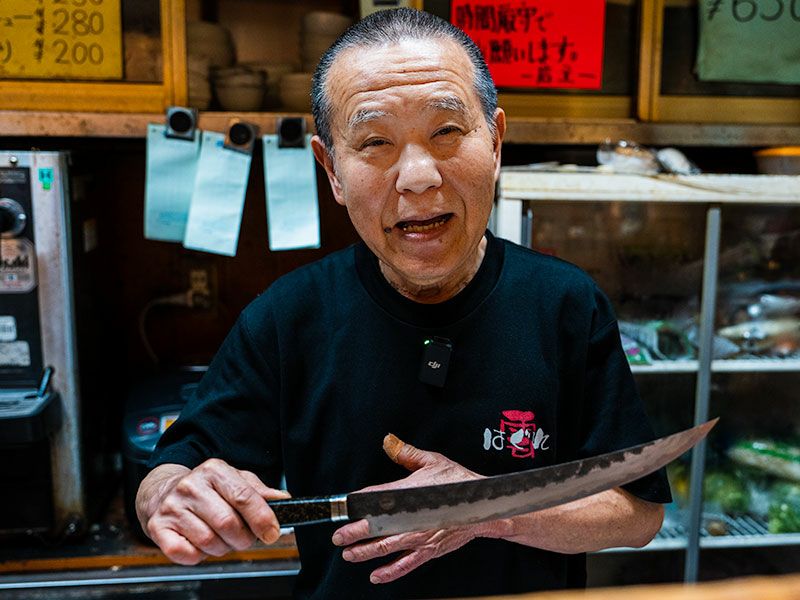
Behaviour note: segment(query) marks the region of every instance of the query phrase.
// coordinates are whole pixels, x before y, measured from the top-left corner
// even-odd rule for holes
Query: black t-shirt
[[[382,438],[390,432],[420,448],[439,452],[480,474],[492,475],[546,466],[603,453],[650,440],[654,437],[622,351],[616,321],[608,300],[585,273],[573,265],[496,238],[487,232],[487,252],[479,271],[465,289],[447,302],[431,305],[418,304],[398,294],[381,275],[376,257],[361,243],[283,276],[245,309],[216,356],[191,402],[163,436],[151,464],[178,463],[192,468],[211,456],[252,471],[274,486],[283,471],[292,496],[339,494],[406,477],[408,473],[382,452]],[[478,539],[390,584],[371,585],[368,574],[389,558],[359,564],[345,562],[330,539],[336,525],[314,525],[295,528],[302,567],[295,593],[300,598],[408,598],[486,595],[585,586],[585,556],[557,554],[501,540]],[[437,335],[451,341],[452,352],[445,385],[442,389],[418,380],[425,340]],[[624,486],[632,494],[655,503],[671,501],[663,471]]]

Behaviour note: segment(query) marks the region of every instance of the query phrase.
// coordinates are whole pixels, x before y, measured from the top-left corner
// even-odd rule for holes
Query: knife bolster
[[[307,524],[343,521],[348,520],[347,505],[347,495],[338,495],[336,496],[308,497],[270,501],[268,504],[276,516],[281,527],[292,527]]]
[[[331,521],[336,522],[349,520],[347,505],[347,495],[330,496],[331,516]]]

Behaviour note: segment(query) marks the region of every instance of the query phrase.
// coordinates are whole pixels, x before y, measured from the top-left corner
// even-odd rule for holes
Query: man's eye
[[[460,129],[454,126],[447,126],[439,129],[435,132],[434,136],[446,136],[455,133],[460,132]]]
[[[372,147],[377,147],[385,145],[388,143],[385,139],[375,138],[373,139],[369,139],[362,143],[361,149]]]

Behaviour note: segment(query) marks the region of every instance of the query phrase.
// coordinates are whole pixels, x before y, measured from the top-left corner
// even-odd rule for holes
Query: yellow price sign
[[[0,4],[0,78],[13,79],[122,79],[122,42],[120,0],[2,0]]]

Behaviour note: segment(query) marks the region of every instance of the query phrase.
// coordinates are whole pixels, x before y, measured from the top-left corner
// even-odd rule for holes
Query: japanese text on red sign
[[[451,21],[469,35],[482,51],[497,87],[560,88],[596,89],[601,87],[605,8],[605,0],[581,0],[578,10],[576,4],[559,0],[509,0],[501,3],[489,0],[451,0]]]

